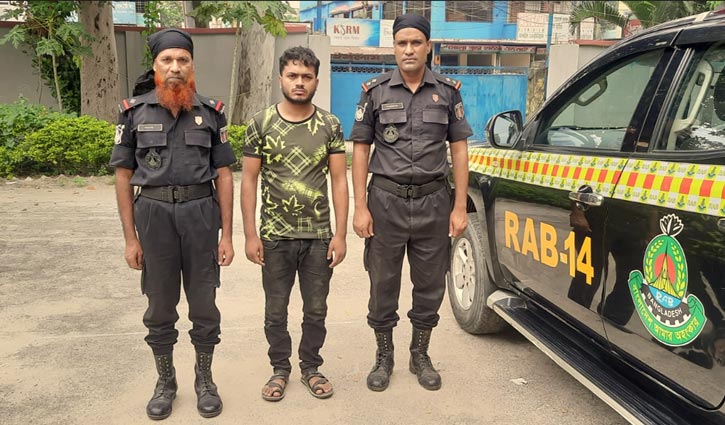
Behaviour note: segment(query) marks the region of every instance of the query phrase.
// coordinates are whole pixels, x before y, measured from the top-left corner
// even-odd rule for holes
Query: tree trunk
[[[51,54],[52,65],[53,71],[54,79],[56,94],[56,99],[58,103],[58,107],[60,112],[64,112],[62,101],[62,97],[60,89],[58,72],[57,71],[57,64],[55,54]]]
[[[116,106],[120,100],[119,74],[117,53],[112,16],[111,2],[104,1],[79,2],[80,6],[79,20],[87,33],[95,38],[86,44],[92,49],[92,56],[81,56],[81,115],[89,115],[110,122],[115,122],[117,118],[117,110]]]
[[[241,26],[238,26],[236,30],[235,37],[235,46],[233,54],[232,63],[232,70],[230,82],[229,105],[229,111],[233,111],[235,107],[236,101],[236,91],[237,87],[236,82],[238,80],[239,64],[239,50],[241,35]]]
[[[56,99],[58,103],[59,112],[63,112],[62,98],[60,89],[59,80],[57,69],[57,66],[55,54],[51,53],[51,61],[53,73],[55,89],[56,91]],[[48,32],[48,39],[52,39],[53,33],[53,26],[50,24]]]
[[[229,122],[233,124],[241,124],[256,112],[269,105],[271,97],[271,82],[277,77],[272,75],[274,62],[274,50],[275,46],[274,37],[266,33],[262,27],[255,23],[252,28],[242,29],[240,42],[239,57],[239,68],[234,106],[234,110],[228,111]]]
[[[209,20],[205,21],[197,18],[193,18],[194,20],[194,27],[197,28],[209,28]],[[191,6],[192,4],[191,10],[193,10],[200,6],[203,2],[199,0],[193,0],[195,1],[191,1]]]

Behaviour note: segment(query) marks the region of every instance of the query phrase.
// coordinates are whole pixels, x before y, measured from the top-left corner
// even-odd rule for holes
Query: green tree
[[[628,15],[620,13],[617,7],[609,1],[586,1],[575,7],[570,14],[570,29],[573,34],[584,19],[593,18],[599,23],[608,23],[624,28],[630,20],[637,19],[645,29],[667,21],[692,15],[716,8],[720,1],[694,0],[696,1],[621,1],[633,12]]]
[[[52,1],[12,1],[13,8],[4,13],[0,18],[22,20],[22,22],[15,26],[0,40],[0,44],[10,43],[16,48],[33,55],[33,66],[38,70],[41,77],[52,88],[60,111],[66,110],[76,112],[80,112],[80,78],[78,68],[78,60],[81,55],[90,53],[89,48],[82,46],[82,40],[89,37],[78,23],[70,22],[70,18],[77,10],[77,1]]]
[[[163,22],[165,27],[182,27],[185,17],[181,3],[178,1],[159,1],[159,11],[161,22]]]
[[[141,33],[142,39],[146,40],[148,36],[157,31],[162,25],[162,12],[161,1],[156,0],[154,1],[149,1],[146,3],[143,16],[144,28]],[[142,62],[145,68],[151,69],[153,65],[152,53],[147,43],[144,43],[144,56]]]
[[[264,74],[266,70],[254,69],[248,66],[248,61],[240,64],[240,57],[251,59],[267,58],[269,52],[264,49],[259,49],[253,52],[240,50],[251,50],[251,43],[245,41],[260,39],[264,37],[264,32],[276,37],[287,35],[283,24],[284,16],[292,10],[286,1],[210,1],[203,2],[189,14],[197,21],[207,22],[213,17],[220,19],[227,25],[236,28],[235,47],[233,55],[229,97],[228,114],[231,123],[240,123],[245,117],[247,110],[260,108],[265,105],[249,105],[245,104],[247,97],[241,88],[250,87],[263,91],[268,84],[252,84],[252,78],[257,74]],[[270,66],[267,74],[271,73],[272,68]],[[244,68],[240,74],[240,66]]]

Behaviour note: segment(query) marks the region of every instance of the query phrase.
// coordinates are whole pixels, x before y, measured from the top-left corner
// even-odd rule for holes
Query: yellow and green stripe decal
[[[706,165],[634,159],[627,167],[628,158],[598,157],[491,149],[487,148],[474,148],[469,151],[469,169],[475,172],[545,187],[574,191],[583,185],[590,185],[596,193],[617,199],[716,216],[725,216],[725,167],[717,165]]]

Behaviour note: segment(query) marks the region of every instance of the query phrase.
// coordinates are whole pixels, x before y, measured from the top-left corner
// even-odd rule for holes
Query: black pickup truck
[[[520,111],[506,111],[491,118],[486,129],[489,146],[469,149],[468,230],[452,242],[448,291],[454,314],[462,329],[475,334],[493,333],[511,325],[633,424],[725,424],[725,146],[725,13],[721,11],[671,21],[616,43],[568,80],[523,127]]]

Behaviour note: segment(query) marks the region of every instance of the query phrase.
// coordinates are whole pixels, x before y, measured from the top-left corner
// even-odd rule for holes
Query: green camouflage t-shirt
[[[280,116],[275,104],[255,114],[248,122],[242,155],[261,159],[261,214],[260,237],[265,240],[296,239],[331,239],[330,211],[327,186],[328,154],[345,154],[344,141],[339,118],[317,107],[311,117],[301,122],[290,122]]]

